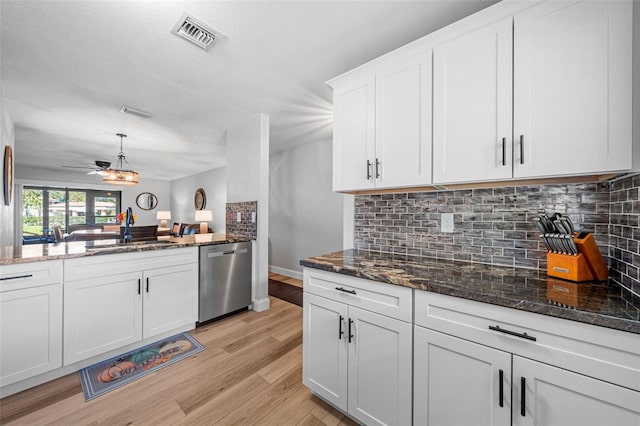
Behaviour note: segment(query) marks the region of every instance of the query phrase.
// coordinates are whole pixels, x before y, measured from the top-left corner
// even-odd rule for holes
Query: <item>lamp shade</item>
[[[170,220],[171,218],[171,212],[169,211],[158,211],[156,215],[156,219],[159,220]]]
[[[167,220],[171,219],[171,212],[169,211],[158,211],[156,215],[156,219],[161,221],[160,227],[165,228],[167,227]]]
[[[196,210],[195,213],[195,221],[197,222],[201,222],[200,225],[200,233],[203,234],[208,233],[208,227],[206,222],[212,221],[213,220],[212,211],[210,210]]]
[[[198,222],[205,222],[212,221],[213,219],[211,210],[196,210],[195,213],[195,221]]]

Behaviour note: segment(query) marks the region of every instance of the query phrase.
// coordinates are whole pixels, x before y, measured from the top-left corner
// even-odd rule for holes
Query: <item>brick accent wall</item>
[[[226,233],[235,235],[248,237],[255,240],[257,237],[257,201],[248,201],[250,202],[226,203]],[[241,213],[241,222],[237,221],[237,213]],[[254,223],[251,220],[253,212],[256,216],[256,220]]]

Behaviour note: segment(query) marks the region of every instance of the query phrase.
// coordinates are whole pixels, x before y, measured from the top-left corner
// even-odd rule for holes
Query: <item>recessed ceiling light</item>
[[[221,39],[225,37],[219,31],[192,16],[187,12],[183,12],[176,24],[174,26],[171,32],[176,35],[181,37],[195,44],[201,48],[208,51]]]
[[[137,116],[141,118],[149,119],[153,116],[151,113],[141,110],[137,109],[124,105],[120,108],[120,112],[129,114]]]

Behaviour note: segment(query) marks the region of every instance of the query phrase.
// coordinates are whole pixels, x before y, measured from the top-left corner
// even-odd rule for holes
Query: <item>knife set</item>
[[[543,213],[533,219],[541,233],[540,237],[544,242],[547,248],[547,275],[576,282],[591,281],[606,281],[608,276],[608,269],[592,234],[585,232],[576,233],[570,218],[556,213],[550,217]]]

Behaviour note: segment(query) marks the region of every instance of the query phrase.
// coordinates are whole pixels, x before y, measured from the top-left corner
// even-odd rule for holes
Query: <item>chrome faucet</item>
[[[132,238],[130,227],[132,225],[136,222],[134,222],[133,213],[131,207],[128,207],[126,211],[125,218],[125,223],[124,238],[125,242],[129,242]]]

